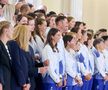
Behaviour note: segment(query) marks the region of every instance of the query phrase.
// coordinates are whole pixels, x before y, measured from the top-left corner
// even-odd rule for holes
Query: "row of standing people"
[[[30,90],[35,90],[36,86],[35,79],[39,72],[43,74],[43,87],[45,87],[41,90],[62,90],[60,89],[69,90],[92,90],[92,85],[94,89],[95,90],[103,90],[103,89],[105,85],[106,90],[107,90],[107,82],[108,78],[107,73],[107,67],[106,69],[107,64],[105,64],[107,61],[107,54],[103,55],[103,50],[105,49],[102,39],[96,39],[93,44],[95,48],[92,47],[92,40],[91,38],[91,42],[86,43],[86,45],[84,44],[87,39],[87,32],[78,27],[79,28],[74,28],[70,30],[75,34],[69,36],[67,32],[68,28],[67,23],[67,18],[64,16],[58,16],[60,17],[56,18],[56,22],[57,28],[53,28],[49,30],[46,41],[41,37],[43,33],[41,25],[46,25],[46,23],[44,19],[40,19],[40,21],[38,24],[38,29],[40,29],[41,33],[37,32],[38,33],[35,38],[36,38],[37,48],[41,56],[43,64],[46,64],[43,66],[49,66],[47,67],[41,68],[37,68],[36,65],[38,65],[34,61],[32,57],[34,57],[35,50],[36,46],[34,45],[33,47],[33,42],[36,40],[32,37],[31,39],[31,33],[34,28],[27,25],[19,25],[15,27],[14,34],[10,26],[11,25],[7,22],[1,22],[0,27],[1,32],[0,37],[1,43],[0,50],[1,54],[0,69],[0,84],[3,89],[4,90],[9,90],[10,86],[13,90]],[[11,38],[13,34],[13,40],[15,41],[9,41],[7,45],[7,41],[11,39]],[[32,20],[28,23],[32,25],[34,21],[35,20]],[[93,52],[92,53],[91,48],[93,48]],[[106,62],[103,62],[105,58]],[[9,74],[7,78],[7,73]],[[6,66],[4,65],[7,64]],[[96,69],[93,68],[95,67]],[[94,81],[95,83],[92,82]]]

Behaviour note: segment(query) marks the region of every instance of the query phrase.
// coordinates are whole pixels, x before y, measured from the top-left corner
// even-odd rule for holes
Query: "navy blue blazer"
[[[29,52],[26,52],[26,58],[28,62],[29,67],[29,71],[30,83],[31,85],[30,90],[37,90],[37,87],[35,79],[38,75],[38,69],[35,65],[35,62],[33,58],[34,55],[33,50],[31,46],[29,46]]]
[[[3,90],[11,90],[10,86],[11,78],[11,61],[8,54],[6,49],[2,41],[0,39],[0,82],[3,86]]]
[[[29,70],[28,66],[28,62],[26,58],[26,52],[20,48],[16,41],[9,41],[8,44],[10,48],[10,53],[12,60],[12,83],[11,84],[12,90],[22,90],[22,86],[25,84],[29,83],[29,78],[28,74]]]

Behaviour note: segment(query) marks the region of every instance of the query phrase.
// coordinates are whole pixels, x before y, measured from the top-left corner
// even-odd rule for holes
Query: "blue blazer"
[[[33,59],[34,55],[32,47],[29,46],[29,52],[26,52],[26,57],[28,64],[29,68],[29,72],[28,72],[30,79],[30,83],[31,85],[30,90],[37,90],[36,87],[37,89],[36,85],[36,81],[35,80],[37,76],[38,78],[38,69],[35,65],[35,60]]]
[[[11,84],[12,90],[22,90],[22,86],[25,84],[29,83],[29,79],[28,72],[29,71],[28,66],[28,62],[26,58],[26,52],[20,48],[16,41],[9,41],[8,44],[10,48],[10,53],[12,60],[12,83]]]
[[[6,49],[2,41],[0,39],[0,82],[3,86],[3,90],[11,90],[10,86],[11,82],[10,84],[11,80],[11,61],[8,54]]]

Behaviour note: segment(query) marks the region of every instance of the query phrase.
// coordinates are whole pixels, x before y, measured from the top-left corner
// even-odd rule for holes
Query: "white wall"
[[[59,13],[62,11],[62,0],[43,0],[43,4],[47,6],[48,12],[51,11],[51,10],[56,12]]]
[[[87,21],[87,24],[90,26],[88,27],[95,29],[93,30],[98,30],[100,28],[107,28],[108,30],[108,10],[107,12],[108,8],[108,0],[82,0],[84,1],[83,4],[83,19],[86,23]]]
[[[108,8],[108,0],[83,0],[83,7],[82,20],[87,23],[88,27],[94,29],[94,30],[98,30],[100,28],[107,28],[108,30],[108,10],[107,12]],[[73,10],[72,5],[72,0],[43,0],[43,2],[46,6],[47,4],[48,10],[49,11],[53,10],[56,11],[58,13],[62,12],[67,14],[71,14],[72,12],[72,8]]]

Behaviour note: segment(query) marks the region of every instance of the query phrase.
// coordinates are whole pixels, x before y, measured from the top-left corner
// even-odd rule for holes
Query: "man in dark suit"
[[[0,22],[0,90],[11,90],[10,86],[11,80],[11,59],[8,48],[7,43],[12,37],[12,30],[10,26],[11,26],[9,22],[5,21],[1,21],[3,22]]]

